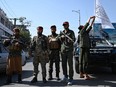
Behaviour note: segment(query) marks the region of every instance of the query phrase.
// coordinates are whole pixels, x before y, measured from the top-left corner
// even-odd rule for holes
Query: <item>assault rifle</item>
[[[62,34],[71,41],[74,42],[74,40],[67,35],[62,31],[60,31],[60,34]]]

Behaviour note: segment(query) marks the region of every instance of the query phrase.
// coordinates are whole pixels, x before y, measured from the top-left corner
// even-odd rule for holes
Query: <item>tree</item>
[[[23,38],[25,43],[27,46],[25,47],[29,47],[31,42],[31,35],[29,30],[25,28],[27,27],[23,26],[18,26],[18,27],[20,30],[20,34],[22,38]]]

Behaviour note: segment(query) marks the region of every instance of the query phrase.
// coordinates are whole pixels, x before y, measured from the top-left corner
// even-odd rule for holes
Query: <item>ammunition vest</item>
[[[60,49],[60,44],[58,40],[58,38],[55,38],[58,36],[54,37],[51,35],[49,37],[49,47],[51,50]]]
[[[10,51],[18,51],[22,50],[21,46],[17,46],[16,43],[14,43],[10,45],[9,48]]]

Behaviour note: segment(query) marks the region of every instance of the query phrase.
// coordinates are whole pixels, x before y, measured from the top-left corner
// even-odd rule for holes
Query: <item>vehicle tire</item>
[[[112,63],[111,67],[113,75],[114,74],[116,74],[116,63]]]
[[[78,58],[75,58],[75,70],[78,75],[79,73],[79,62]]]

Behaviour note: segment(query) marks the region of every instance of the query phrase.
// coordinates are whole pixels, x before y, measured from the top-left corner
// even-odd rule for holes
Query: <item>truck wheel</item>
[[[116,63],[112,63],[111,67],[113,75],[114,74],[116,74]]]

